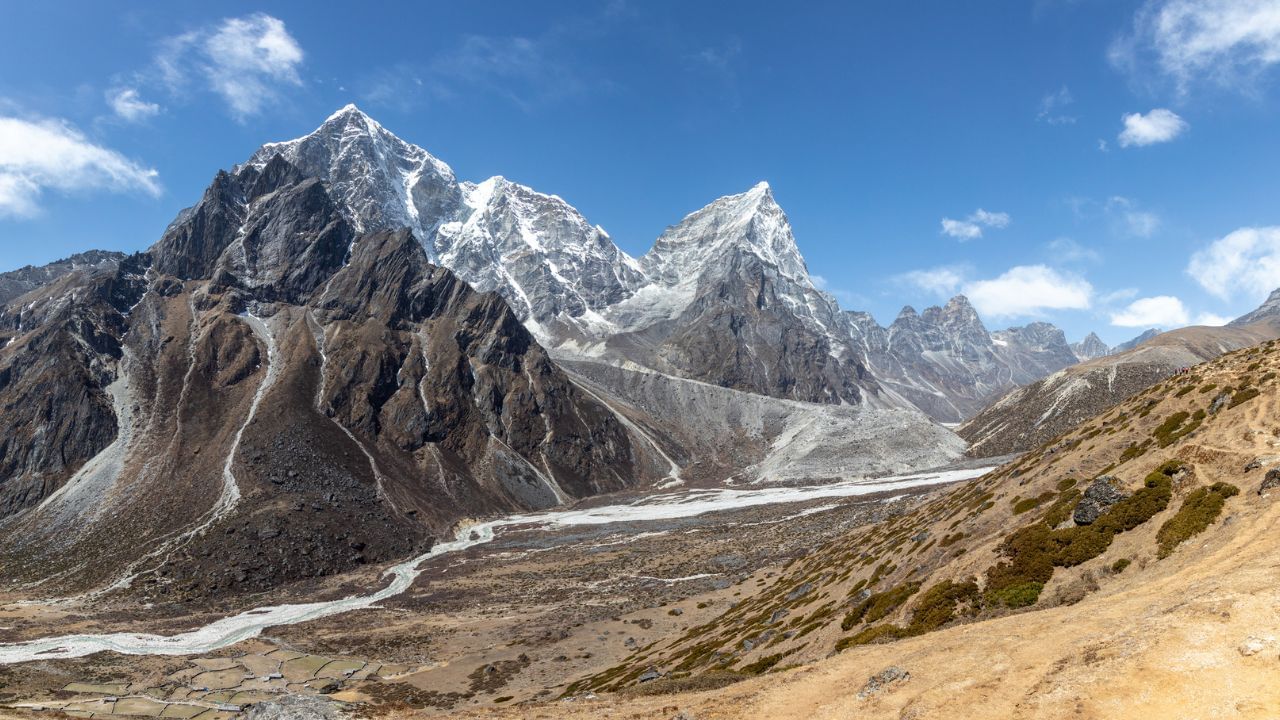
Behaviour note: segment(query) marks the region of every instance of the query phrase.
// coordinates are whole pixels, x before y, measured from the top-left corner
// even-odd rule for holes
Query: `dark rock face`
[[[133,590],[150,597],[203,597],[259,590],[421,553],[458,518],[537,508],[642,482],[630,438],[614,414],[571,384],[498,295],[476,292],[451,273],[429,263],[421,243],[407,230],[357,234],[321,183],[276,157],[261,167],[219,174],[199,204],[184,212],[150,251],[88,276],[75,272],[39,290],[35,303],[0,310],[0,418],[0,563],[6,581],[40,580],[77,566],[60,581],[64,589],[90,587],[126,575]]]
[[[18,297],[55,281],[67,274],[73,272],[109,271],[125,257],[125,253],[95,250],[90,250],[41,266],[25,266],[16,270],[0,273],[0,304],[5,304]]]
[[[1080,526],[1092,524],[1113,505],[1126,497],[1125,493],[1117,486],[1118,480],[1112,476],[1104,475],[1095,479],[1084,492],[1073,513],[1073,520],[1076,525]]]

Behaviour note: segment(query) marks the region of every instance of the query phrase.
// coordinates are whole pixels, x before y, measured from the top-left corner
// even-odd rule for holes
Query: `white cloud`
[[[1227,317],[1207,312],[1203,312],[1198,315],[1195,320],[1195,324],[1209,326],[1222,326],[1230,322],[1232,318]]]
[[[129,122],[138,122],[154,116],[160,112],[160,105],[142,100],[137,89],[131,88],[120,88],[107,92],[107,99],[116,115]]]
[[[1273,0],[1149,0],[1135,15],[1133,32],[1116,40],[1109,51],[1114,65],[1141,79],[1152,73],[1172,80],[1179,92],[1185,94],[1195,82],[1205,81],[1226,87],[1247,88],[1258,75],[1280,61],[1280,5]]]
[[[948,297],[953,295],[963,281],[963,273],[956,268],[946,267],[935,268],[910,271],[897,276],[899,281],[940,296]]]
[[[982,314],[995,317],[1038,316],[1047,310],[1086,309],[1090,307],[1093,289],[1085,279],[1042,265],[1015,266],[996,278],[965,283],[962,291]]]
[[[1058,91],[1045,95],[1041,100],[1036,120],[1052,125],[1073,124],[1077,121],[1076,117],[1063,114],[1062,109],[1073,103],[1074,99],[1068,88],[1064,85]]]
[[[1155,296],[1135,300],[1122,310],[1111,314],[1110,319],[1111,324],[1118,327],[1162,327],[1167,328],[1184,326],[1190,321],[1185,307],[1179,298],[1172,296]]]
[[[67,123],[53,120],[32,121],[11,117],[0,117],[0,216],[29,217],[39,213],[39,198],[46,189],[64,192],[103,190],[111,192],[142,191],[154,196],[160,193],[157,171],[137,164],[117,152],[92,143],[83,134]]]
[[[1124,128],[1117,137],[1120,147],[1144,146],[1171,141],[1187,130],[1190,126],[1185,120],[1172,111],[1164,108],[1156,108],[1145,114],[1137,113],[1123,115]]]
[[[1249,298],[1261,298],[1280,286],[1280,226],[1240,228],[1193,254],[1186,272],[1209,292],[1228,301],[1239,294]]]
[[[1005,212],[990,212],[979,208],[962,221],[944,217],[941,221],[942,234],[963,240],[968,240],[982,237],[983,228],[1003,229],[1011,223],[1011,217]]]
[[[261,12],[242,17],[225,19],[217,26],[186,33],[166,40],[156,62],[162,77],[172,91],[183,92],[195,77],[202,78],[208,88],[222,97],[235,117],[241,119],[261,112],[265,106],[277,100],[283,87],[302,85],[298,70],[304,58],[303,50],[287,30],[283,21]]]

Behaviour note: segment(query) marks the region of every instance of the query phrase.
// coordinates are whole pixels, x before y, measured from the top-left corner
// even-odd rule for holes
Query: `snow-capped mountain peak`
[[[645,270],[654,280],[667,285],[677,285],[697,274],[697,269],[719,264],[731,253],[746,252],[754,255],[790,280],[808,289],[815,289],[797,245],[786,215],[775,199],[768,183],[762,181],[743,193],[725,196],[688,215],[678,224],[667,229],[641,261]]]
[[[424,242],[433,235],[440,223],[456,214],[461,203],[461,193],[452,169],[422,148],[402,140],[353,105],[347,105],[332,115],[312,133],[289,141],[264,144],[247,163],[260,168],[278,153],[305,175],[319,177],[329,183],[332,194],[346,210],[350,220],[359,231],[387,228],[409,227]]]

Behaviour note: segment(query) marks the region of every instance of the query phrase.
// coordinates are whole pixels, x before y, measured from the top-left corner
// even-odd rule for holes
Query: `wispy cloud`
[[[1258,300],[1280,287],[1280,226],[1241,228],[1215,241],[1193,254],[1187,268],[1187,273],[1207,291],[1224,300],[1231,300],[1238,296]]]
[[[979,208],[964,219],[960,220],[944,217],[941,221],[941,233],[963,241],[982,237],[984,228],[1003,229],[1011,223],[1011,217],[1005,212],[990,212]]]
[[[1102,258],[1096,250],[1087,247],[1068,237],[1059,237],[1048,243],[1046,248],[1053,261],[1063,263],[1097,262]]]
[[[965,270],[959,267],[942,266],[933,268],[915,270],[903,273],[894,278],[899,282],[941,297],[949,297],[956,292],[964,280]]]
[[[1190,128],[1189,124],[1173,111],[1162,108],[1156,108],[1145,114],[1139,113],[1125,114],[1122,119],[1124,126],[1117,139],[1121,147],[1147,146],[1172,141]]]
[[[108,91],[105,96],[115,115],[128,122],[140,122],[158,114],[162,108],[156,103],[145,101],[141,98],[138,90],[134,88],[117,88]]]
[[[572,50],[583,38],[600,35],[616,25],[628,12],[625,3],[613,2],[596,14],[574,17],[556,22],[542,32],[521,35],[467,34],[422,62],[407,62],[376,69],[353,85],[362,100],[372,105],[394,106],[405,109],[433,102],[449,102],[478,95],[502,98],[524,112],[534,112],[548,104],[585,94],[588,90],[611,87],[607,81],[592,78],[588,69],[573,60]]]
[[[1136,12],[1131,31],[1116,39],[1108,50],[1111,62],[1136,80],[1149,84],[1152,79],[1163,79],[1172,83],[1180,94],[1187,94],[1196,84],[1205,83],[1251,92],[1258,76],[1280,62],[1280,6],[1273,0],[1149,0]]]
[[[1106,211],[1112,220],[1113,229],[1117,234],[1138,238],[1149,238],[1156,234],[1161,226],[1161,218],[1154,212],[1141,208],[1135,200],[1121,196],[1112,196],[1106,202]]]
[[[1036,117],[1037,121],[1052,125],[1074,124],[1077,120],[1075,116],[1064,114],[1063,109],[1074,103],[1074,99],[1069,89],[1064,85],[1058,90],[1044,96],[1041,100]]]
[[[173,94],[187,94],[198,84],[217,94],[226,104],[233,117],[242,121],[278,101],[286,88],[303,84],[298,72],[305,56],[302,48],[280,19],[261,13],[226,19],[215,25],[167,38],[155,60],[156,74]]]
[[[47,190],[66,192],[99,190],[109,192],[139,191],[155,196],[160,193],[157,171],[135,163],[117,152],[89,141],[82,133],[66,122],[55,120],[27,120],[14,117],[0,117],[0,217],[26,218],[40,214],[40,197]]]

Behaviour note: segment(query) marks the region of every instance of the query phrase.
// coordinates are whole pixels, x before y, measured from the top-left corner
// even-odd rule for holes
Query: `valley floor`
[[[36,707],[94,714],[223,717],[227,704],[246,705],[284,693],[333,693],[381,714],[406,710],[453,712],[460,709],[557,699],[573,680],[610,666],[641,646],[709,619],[766,586],[782,563],[850,530],[899,512],[932,494],[943,475],[855,487],[782,488],[678,491],[655,505],[650,498],[598,498],[573,508],[573,524],[552,527],[535,523],[501,529],[494,541],[431,561],[409,590],[366,609],[268,630],[266,635],[201,655],[169,657],[98,653],[83,658],[43,659],[0,666],[0,704],[19,714]],[[246,607],[205,608],[195,613],[172,607],[141,608],[119,603],[41,604],[10,597],[0,608],[0,639],[10,643],[69,633],[138,632],[181,633]],[[256,598],[258,604],[342,597],[381,585],[373,571],[331,582],[292,588],[287,597]],[[982,470],[961,470],[956,477],[972,477]],[[718,511],[691,514],[701,507]]]

